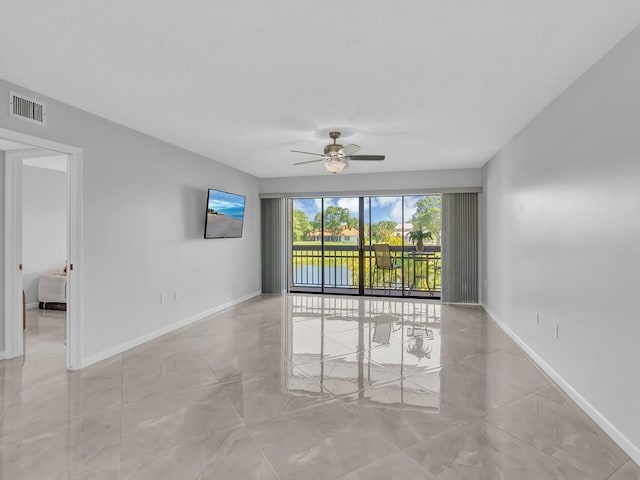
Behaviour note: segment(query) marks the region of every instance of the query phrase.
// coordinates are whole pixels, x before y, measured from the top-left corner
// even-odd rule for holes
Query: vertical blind
[[[286,254],[286,235],[285,231],[286,225],[286,199],[282,198],[261,199],[261,240],[262,249],[261,253],[262,259],[262,293],[281,293],[286,287],[286,267],[287,263]]]
[[[442,302],[471,303],[478,303],[478,193],[444,193],[442,197]]]

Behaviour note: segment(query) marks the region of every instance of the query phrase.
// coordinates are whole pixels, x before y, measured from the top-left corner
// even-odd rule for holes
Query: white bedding
[[[48,302],[67,303],[67,275],[44,273],[40,275],[38,290],[38,298],[39,302],[50,303]]]

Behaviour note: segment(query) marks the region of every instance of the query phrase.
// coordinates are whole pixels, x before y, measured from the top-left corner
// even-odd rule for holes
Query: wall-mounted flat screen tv
[[[208,189],[205,230],[204,239],[219,238],[237,238],[242,237],[243,224],[245,207],[245,196],[230,193],[213,189]]]

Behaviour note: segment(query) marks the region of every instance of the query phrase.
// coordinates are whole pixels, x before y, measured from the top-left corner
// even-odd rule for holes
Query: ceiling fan
[[[322,162],[329,173],[335,174],[340,173],[349,166],[349,161],[381,161],[385,159],[385,155],[354,155],[360,150],[360,146],[354,144],[350,144],[345,146],[335,143],[342,133],[338,132],[330,132],[329,135],[333,140],[333,144],[329,144],[325,146],[323,154],[294,150],[289,150],[292,152],[318,156],[319,158],[312,160],[294,163],[294,165],[298,165]]]

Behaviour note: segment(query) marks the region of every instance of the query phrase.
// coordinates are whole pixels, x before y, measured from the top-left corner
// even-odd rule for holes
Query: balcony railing
[[[403,267],[396,273],[375,268],[375,254],[371,245],[364,248],[364,288],[369,294],[378,291],[391,291],[395,295],[440,296],[441,284],[441,246],[426,246],[422,254],[416,254],[414,246],[390,246],[391,254],[395,262]],[[293,245],[292,252],[292,287],[312,287],[319,288],[324,284],[325,289],[357,289],[359,282],[359,251],[357,245],[324,245],[324,253],[321,245]]]

